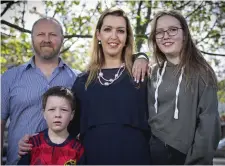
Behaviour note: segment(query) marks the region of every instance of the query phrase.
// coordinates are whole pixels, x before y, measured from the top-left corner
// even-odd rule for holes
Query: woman
[[[76,118],[72,123],[71,131],[76,134],[75,129],[80,125],[80,137],[83,143],[85,149],[87,164],[102,164],[111,165],[124,164],[128,165],[132,164],[150,164],[150,157],[148,145],[148,136],[149,130],[147,120],[147,90],[146,83],[135,83],[132,77],[132,57],[134,44],[134,40],[131,26],[129,21],[123,10],[116,8],[112,8],[104,11],[98,21],[93,40],[93,49],[91,53],[91,60],[86,72],[80,75],[77,79],[72,89],[77,97],[77,102],[80,107],[76,111]]]
[[[174,11],[164,11],[156,14],[153,20],[149,42],[153,48],[153,55],[158,65],[153,66],[148,87],[149,126],[151,126],[152,136],[150,142],[150,147],[152,158],[152,164],[160,164],[158,165],[169,164],[212,164],[213,156],[218,144],[220,136],[220,127],[218,111],[217,107],[218,103],[217,98],[216,77],[213,70],[203,57],[200,52],[196,47],[191,37],[186,20],[182,15]]]
[[[77,98],[77,103],[78,107],[75,112],[75,117],[70,127],[70,133],[76,136],[80,131],[80,138],[84,146],[86,157],[86,164],[93,165],[98,164],[111,165],[124,164],[129,165],[150,164],[150,158],[148,142],[150,133],[147,120],[148,109],[147,106],[147,86],[146,81],[138,83],[132,78],[132,58],[134,43],[133,32],[129,21],[123,10],[116,8],[112,8],[104,11],[98,21],[93,39],[93,48],[91,54],[91,60],[86,73],[81,74],[76,80],[72,89]],[[20,151],[23,149],[26,151],[28,146],[24,141],[24,137],[19,145]]]

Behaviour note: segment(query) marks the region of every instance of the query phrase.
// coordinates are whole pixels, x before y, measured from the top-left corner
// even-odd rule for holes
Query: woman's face
[[[109,15],[104,18],[102,26],[100,30],[98,31],[97,32],[97,37],[101,42],[105,58],[110,57],[121,57],[122,51],[125,45],[127,36],[126,23],[125,19],[123,17],[119,16],[118,16]]]
[[[179,21],[175,17],[168,15],[164,15],[157,20],[156,29],[156,33],[155,37],[156,39],[156,43],[160,50],[167,56],[179,57],[181,49],[182,49],[184,37],[182,28]]]

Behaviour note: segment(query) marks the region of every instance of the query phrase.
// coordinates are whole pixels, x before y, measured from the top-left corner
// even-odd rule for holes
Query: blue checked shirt
[[[18,141],[26,134],[32,134],[38,132],[47,128],[47,125],[43,117],[42,112],[42,107],[41,98],[44,92],[50,88],[54,86],[63,86],[71,88],[79,72],[71,69],[60,59],[60,63],[49,78],[46,78],[39,68],[36,67],[32,58],[29,62],[14,68],[10,69],[4,73],[1,77],[1,120],[5,120],[6,122],[9,117],[10,121],[8,131],[8,139],[7,160],[7,164],[16,164],[18,157]]]

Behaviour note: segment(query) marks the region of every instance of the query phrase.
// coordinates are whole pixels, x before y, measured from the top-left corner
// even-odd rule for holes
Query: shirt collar
[[[35,65],[34,60],[35,56],[34,56],[26,63],[25,64],[25,68],[23,69],[29,69],[30,67],[35,68]],[[61,57],[59,57],[59,62],[58,66],[59,68],[68,67],[66,63],[63,61]]]

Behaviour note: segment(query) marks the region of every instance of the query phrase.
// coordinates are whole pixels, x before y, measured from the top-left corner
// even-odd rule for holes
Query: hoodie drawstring
[[[167,62],[166,60],[164,63],[164,64],[161,74],[159,74],[159,69],[158,67],[157,74],[157,84],[155,94],[155,104],[154,105],[156,113],[157,113],[158,109],[158,89],[162,81],[162,78],[164,74]]]
[[[156,114],[158,111],[158,90],[160,85],[162,81],[163,76],[165,72],[167,61],[165,61],[163,67],[161,74],[159,74],[160,67],[159,69],[158,67],[157,74],[157,84],[155,92],[155,103],[154,105]],[[178,85],[176,89],[176,95],[175,104],[174,119],[178,119],[179,118],[178,114],[179,116],[178,103],[178,97],[180,90],[180,84],[181,84],[184,71],[184,67],[182,67],[180,77],[179,75]]]

